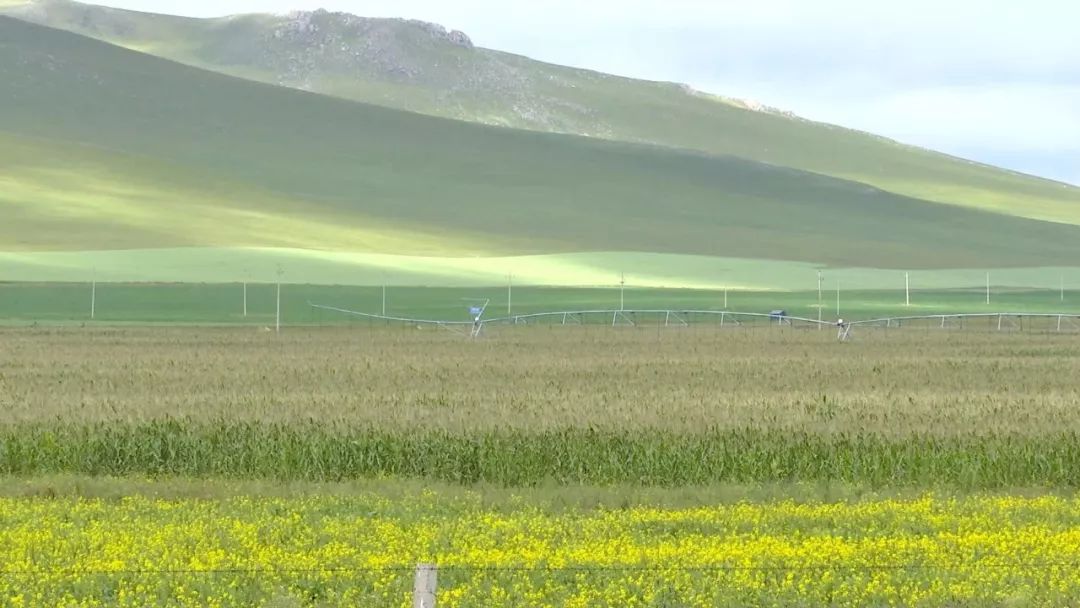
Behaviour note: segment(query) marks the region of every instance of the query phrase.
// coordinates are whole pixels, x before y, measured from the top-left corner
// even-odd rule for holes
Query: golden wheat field
[[[621,430],[658,429],[689,434],[707,428],[753,428],[780,430],[867,431],[890,435],[1002,432],[1030,435],[1080,430],[1080,337],[1074,334],[1000,334],[914,331],[867,332],[852,344],[837,344],[833,332],[761,329],[746,331],[613,329],[601,328],[503,329],[475,343],[438,330],[295,329],[278,337],[249,329],[1,329],[0,423],[67,421],[80,423],[174,419],[275,422],[331,421],[390,429],[435,428],[454,432],[512,428],[531,431],[572,427]]]

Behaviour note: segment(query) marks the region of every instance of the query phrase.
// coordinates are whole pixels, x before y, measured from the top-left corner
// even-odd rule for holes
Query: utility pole
[[[840,282],[841,281],[837,280],[836,285],[836,313],[838,318],[840,318],[841,311],[840,310]]]
[[[276,301],[276,308],[275,331],[276,333],[280,333],[281,321],[281,278],[283,274],[283,271],[279,263],[277,270]]]
[[[247,294],[247,282],[246,279],[243,283],[243,317],[248,317]]]
[[[90,315],[91,320],[94,320],[96,316],[96,269],[92,276],[91,302]]]
[[[620,305],[619,310],[622,311],[624,310],[624,304],[625,282],[625,273],[622,273],[620,283]]]
[[[822,289],[823,275],[820,269],[817,273],[818,303],[817,303],[819,327],[822,320],[823,308],[823,300]]]

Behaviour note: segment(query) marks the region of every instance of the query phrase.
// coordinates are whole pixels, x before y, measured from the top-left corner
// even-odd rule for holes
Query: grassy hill
[[[118,10],[59,0],[9,2],[8,14],[192,65],[249,79],[303,89],[394,108],[483,123],[625,141],[651,143],[747,159],[856,181],[901,195],[1028,218],[1080,224],[1080,189],[922,150],[863,133],[749,108],[739,102],[701,94],[677,84],[633,80],[542,63],[520,56],[474,47],[465,35],[423,22],[364,18],[321,11],[279,15],[250,15],[200,20]]]
[[[62,252],[122,250],[105,260],[116,268],[141,265],[138,277],[153,278],[149,265],[169,277],[227,279],[223,259],[206,253],[225,250],[236,265],[235,248],[261,248],[243,264],[267,260],[334,267],[339,280],[350,271],[417,270],[429,284],[448,276],[459,285],[473,268],[486,277],[513,266],[504,256],[539,254],[517,263],[549,282],[588,283],[622,270],[648,272],[658,284],[708,285],[710,264],[720,273],[732,258],[782,261],[781,265],[739,266],[745,285],[773,286],[764,274],[783,276],[794,265],[826,264],[840,267],[925,269],[1062,266],[1076,256],[1080,227],[942,205],[880,191],[862,184],[747,160],[641,145],[491,127],[425,116],[227,77],[61,31],[0,17],[0,181],[0,245],[5,269],[22,268],[23,275],[63,278],[58,270],[84,273],[105,258],[86,253],[57,257]]]

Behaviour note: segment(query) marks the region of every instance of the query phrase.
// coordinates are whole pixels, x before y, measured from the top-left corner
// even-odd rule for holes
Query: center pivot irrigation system
[[[745,328],[766,326],[805,329],[837,328],[837,340],[848,341],[854,328],[905,329],[979,330],[1001,332],[1013,331],[1080,332],[1080,313],[972,313],[887,317],[872,319],[827,321],[790,315],[780,309],[766,313],[737,311],[649,309],[636,310],[604,309],[544,312],[484,318],[490,300],[467,300],[470,320],[441,320],[403,317],[369,313],[308,302],[311,308],[368,320],[372,323],[438,327],[471,338],[479,337],[486,327],[511,325],[558,326],[612,326],[685,327],[707,325],[719,327]]]

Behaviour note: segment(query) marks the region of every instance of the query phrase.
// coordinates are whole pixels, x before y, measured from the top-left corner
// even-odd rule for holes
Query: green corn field
[[[76,473],[112,476],[139,475],[329,481],[370,478],[428,479],[467,484],[482,482],[524,487],[549,482],[560,484],[638,484],[677,487],[725,482],[804,482],[835,481],[876,487],[945,485],[968,489],[990,489],[1023,486],[1080,487],[1080,434],[1070,432],[1040,437],[1018,437],[1005,434],[894,438],[867,433],[816,434],[748,429],[708,430],[687,435],[667,431],[519,430],[470,432],[427,430],[416,433],[317,423],[284,423],[159,421],[138,424],[100,423],[85,426],[33,424],[8,426],[0,438],[0,474]]]

